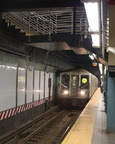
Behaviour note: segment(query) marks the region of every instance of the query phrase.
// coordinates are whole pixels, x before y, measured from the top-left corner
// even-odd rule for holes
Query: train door
[[[77,96],[78,95],[79,81],[79,76],[77,75],[71,75],[71,96]]]
[[[89,75],[81,75],[81,87],[79,88],[84,89],[89,89]]]

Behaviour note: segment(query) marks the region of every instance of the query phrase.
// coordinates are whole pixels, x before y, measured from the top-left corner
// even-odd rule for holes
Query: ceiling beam
[[[1,0],[0,3],[0,10],[1,12],[6,11],[10,11],[18,9],[20,10],[29,9],[34,9],[43,8],[62,7],[72,7],[79,6],[83,6],[83,4],[79,1],[81,0],[9,0],[11,1],[5,0]]]

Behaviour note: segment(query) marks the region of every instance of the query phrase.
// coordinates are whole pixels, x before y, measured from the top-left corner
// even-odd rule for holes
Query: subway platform
[[[94,94],[91,99],[88,103],[78,119],[77,120],[67,135],[63,141],[62,144],[115,144],[115,133],[108,133],[106,130],[106,115],[105,110],[104,97],[102,93],[100,92],[100,88],[98,88]]]

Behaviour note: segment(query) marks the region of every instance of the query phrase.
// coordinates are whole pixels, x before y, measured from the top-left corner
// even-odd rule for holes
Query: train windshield
[[[62,75],[62,86],[66,88],[69,88],[69,82],[70,78],[69,75]]]

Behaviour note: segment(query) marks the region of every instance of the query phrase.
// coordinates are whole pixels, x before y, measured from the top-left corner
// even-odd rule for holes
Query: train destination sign
[[[86,78],[82,78],[82,83],[87,83],[87,79]]]

